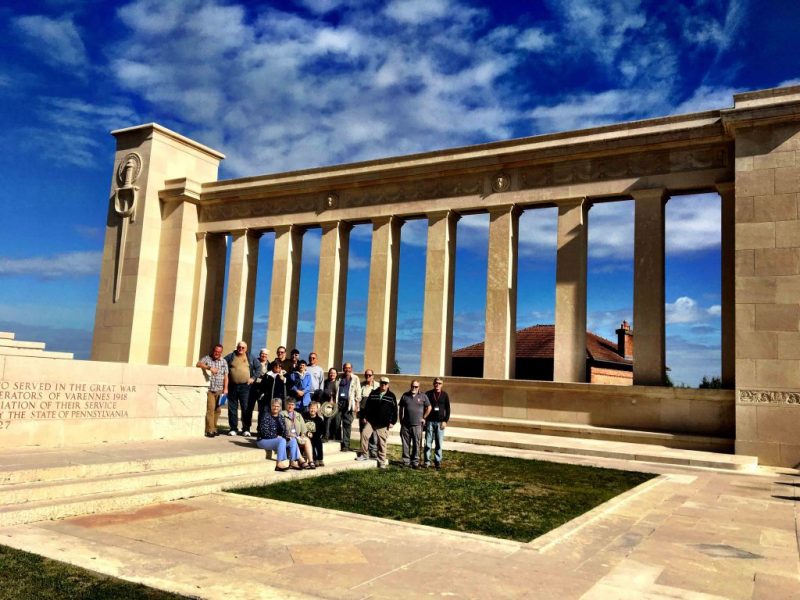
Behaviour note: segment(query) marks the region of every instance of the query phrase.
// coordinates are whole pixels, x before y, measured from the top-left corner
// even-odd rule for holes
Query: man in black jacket
[[[364,461],[368,460],[368,448],[370,437],[374,431],[377,437],[377,459],[379,468],[386,468],[388,464],[386,457],[386,448],[389,431],[393,425],[397,422],[398,408],[396,397],[389,389],[390,380],[386,377],[381,377],[379,387],[371,392],[366,402],[364,412],[365,424],[361,434],[361,453],[355,460]]]
[[[443,384],[442,378],[438,377],[433,380],[433,389],[426,392],[431,408],[425,424],[425,443],[424,468],[430,467],[432,446],[435,439],[435,446],[434,465],[436,469],[440,469],[442,460],[442,448],[444,437],[444,432],[450,417],[450,402],[447,393],[442,390]]]

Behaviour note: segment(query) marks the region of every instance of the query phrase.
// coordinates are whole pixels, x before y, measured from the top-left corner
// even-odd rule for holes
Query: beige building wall
[[[172,318],[182,312],[191,314],[192,293],[184,295],[180,287],[195,284],[185,280],[194,269],[190,238],[197,232],[197,219],[191,206],[177,211],[168,206],[165,222],[159,193],[170,179],[182,177],[200,183],[216,180],[219,163],[223,155],[158,125],[151,124],[112,132],[117,142],[99,289],[92,352],[92,359],[146,364],[152,360],[165,364],[173,360],[178,364],[187,364],[186,349],[182,342],[173,350],[170,346],[175,339],[173,328],[189,337],[185,322]],[[132,154],[139,165],[135,179],[135,214],[133,219],[120,218],[115,208],[114,194],[123,186],[121,171]],[[123,248],[118,248],[123,224],[126,220],[126,240]],[[172,314],[155,320],[156,311],[166,310]]]
[[[800,121],[795,113],[781,116],[784,122],[774,122],[779,116],[773,113],[768,121],[746,119],[749,107],[763,99],[763,95],[754,93],[737,96],[736,106],[743,114],[732,114],[732,122],[736,143],[735,207],[736,267],[736,453],[756,455],[766,464],[794,466],[800,462],[800,221],[798,217],[798,202],[800,195]]]

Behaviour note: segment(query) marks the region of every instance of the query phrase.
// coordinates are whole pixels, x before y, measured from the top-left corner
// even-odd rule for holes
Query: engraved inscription
[[[108,419],[128,417],[127,403],[129,396],[136,393],[136,386],[99,383],[74,383],[11,381],[0,381],[0,430],[7,430],[16,422],[34,420]]]

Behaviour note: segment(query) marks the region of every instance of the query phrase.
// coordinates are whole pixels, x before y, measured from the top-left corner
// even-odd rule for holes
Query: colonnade
[[[666,373],[665,342],[665,205],[669,196],[665,188],[631,191],[635,207],[634,246],[634,322],[637,348],[633,368],[634,384],[663,385]],[[587,264],[590,197],[583,197],[554,202],[558,210],[555,319],[554,381],[586,382]],[[490,207],[486,296],[486,325],[483,377],[494,379],[514,378],[518,251],[520,204]],[[450,374],[452,346],[456,233],[459,214],[454,211],[438,211],[425,215],[428,226],[420,375]],[[400,242],[403,218],[395,216],[382,216],[371,219],[372,233],[364,363],[379,372],[388,372],[394,363]],[[321,365],[336,365],[342,362],[346,289],[351,222],[340,220],[318,223],[321,234],[314,343]],[[269,348],[295,345],[303,235],[308,225],[287,225],[274,228],[275,238],[267,342]],[[231,243],[222,343],[228,349],[239,339],[252,340],[259,230],[230,231]],[[733,223],[733,186],[720,185],[717,190],[722,198],[722,378],[725,385],[733,385],[733,344],[725,343],[733,333],[732,229]],[[220,306],[218,298],[207,310]]]

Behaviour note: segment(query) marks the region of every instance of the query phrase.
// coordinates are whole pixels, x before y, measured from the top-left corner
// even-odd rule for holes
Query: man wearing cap
[[[450,417],[450,402],[447,393],[442,390],[443,384],[442,378],[438,377],[433,380],[433,389],[425,393],[430,403],[430,411],[425,425],[426,429],[424,467],[430,467],[432,446],[435,440],[434,468],[440,469],[442,460],[442,448],[444,437],[444,432]]]
[[[384,469],[388,466],[386,458],[386,448],[389,431],[393,425],[397,422],[398,410],[396,397],[389,388],[390,380],[385,376],[380,378],[379,387],[371,392],[367,400],[364,412],[365,425],[361,435],[361,453],[355,460],[364,461],[369,460],[368,453],[368,445],[370,436],[375,432],[377,439],[377,459],[379,468]]]
[[[379,383],[374,379],[374,373],[372,369],[366,368],[364,374],[364,382],[360,386],[360,401],[357,409],[359,422],[359,433],[363,432],[365,421],[363,417],[367,400],[372,392],[379,387]],[[376,458],[377,454],[376,437],[374,433],[370,438],[368,446],[370,458]]]
[[[420,442],[422,435],[422,428],[426,418],[431,410],[430,403],[426,395],[420,391],[420,385],[418,380],[412,380],[410,389],[402,395],[399,404],[400,435],[402,443],[402,455],[404,466],[415,469],[419,468],[419,458],[421,453]]]

